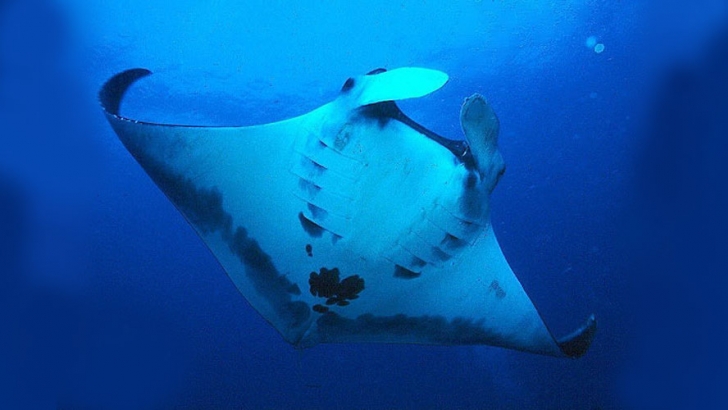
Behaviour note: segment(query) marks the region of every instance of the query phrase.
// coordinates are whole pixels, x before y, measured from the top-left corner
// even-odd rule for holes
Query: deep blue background
[[[450,408],[618,409],[707,408],[720,398],[719,376],[725,374],[726,358],[718,350],[721,288],[712,273],[723,272],[720,242],[709,240],[722,234],[726,125],[714,119],[726,116],[725,65],[720,56],[725,5],[707,1],[686,6],[662,2],[479,2],[361,1],[336,3],[247,1],[27,1],[0,2],[0,211],[2,280],[0,294],[0,403],[69,408],[281,408],[391,409]],[[202,124],[255,124],[302,114],[333,99],[345,78],[377,68],[412,65],[448,71],[450,83],[434,95],[400,104],[414,119],[448,137],[461,138],[458,117],[461,100],[476,91],[486,96],[501,118],[500,147],[509,168],[493,195],[493,222],[507,259],[555,334],[571,331],[594,311],[600,328],[590,352],[580,360],[562,360],[488,347],[442,347],[379,345],[325,345],[302,351],[293,350],[244,300],[200,240],[122,147],[96,106],[95,93],[106,78],[124,69],[141,66],[157,72],[129,93],[125,114],[150,121]],[[600,55],[584,44],[591,35],[606,45]]]

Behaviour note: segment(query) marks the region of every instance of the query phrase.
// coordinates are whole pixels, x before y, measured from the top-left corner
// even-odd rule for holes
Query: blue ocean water
[[[716,1],[685,5],[653,2],[421,1],[314,2],[270,1],[59,1],[27,0],[0,3],[0,152],[0,213],[3,275],[1,297],[0,402],[11,408],[489,409],[613,409],[716,408],[727,358],[714,347],[723,340],[715,329],[721,288],[711,280],[722,264],[719,242],[697,243],[721,235],[724,185],[717,181],[724,171],[725,124],[712,121],[725,115],[725,6]],[[595,312],[600,327],[589,354],[578,360],[557,359],[484,346],[451,347],[359,344],[323,345],[296,351],[248,305],[200,239],[117,140],[98,107],[95,94],[108,77],[127,68],[147,67],[156,73],[130,92],[123,110],[131,118],[168,123],[244,125],[271,122],[302,114],[333,99],[346,79],[378,67],[424,66],[448,72],[451,82],[430,96],[400,103],[407,115],[444,136],[462,138],[458,115],[463,99],[475,92],[485,95],[501,120],[500,148],[509,169],[492,196],[493,223],[506,257],[554,334],[565,334]]]

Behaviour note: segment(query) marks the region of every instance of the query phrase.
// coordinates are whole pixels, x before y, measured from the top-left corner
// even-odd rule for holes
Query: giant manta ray
[[[447,140],[411,120],[394,104],[396,100],[421,97],[442,87],[449,78],[442,72],[420,68],[400,68],[389,71],[381,69],[346,80],[337,99],[311,112],[288,120],[256,126],[215,127],[159,124],[132,120],[119,114],[122,97],[131,85],[152,72],[144,69],[130,69],[109,79],[100,92],[100,100],[107,119],[127,149],[199,234],[247,301],[293,345],[304,348],[318,343],[369,342],[457,345],[484,344],[555,356],[578,357],[587,351],[597,327],[592,315],[580,329],[559,340],[553,337],[505,259],[490,222],[489,197],[506,167],[498,149],[499,120],[484,98],[477,94],[465,99],[460,116],[465,141]]]

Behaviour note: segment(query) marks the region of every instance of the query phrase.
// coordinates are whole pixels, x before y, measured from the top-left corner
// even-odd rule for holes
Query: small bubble
[[[593,49],[596,44],[597,44],[597,39],[595,36],[591,36],[587,38],[585,42],[586,47]]]
[[[599,43],[594,46],[594,52],[598,54],[602,53],[605,49],[605,48],[604,44],[600,43]]]

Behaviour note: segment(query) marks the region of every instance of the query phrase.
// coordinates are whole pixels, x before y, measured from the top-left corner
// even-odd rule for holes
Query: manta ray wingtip
[[[111,115],[118,116],[121,101],[124,95],[131,85],[140,79],[152,74],[152,71],[144,68],[136,68],[123,71],[115,75],[104,84],[99,93],[99,101],[104,111]]]
[[[588,350],[592,342],[597,329],[596,324],[596,319],[594,314],[591,314],[584,325],[569,335],[558,340],[557,343],[563,354],[568,357],[576,359],[584,355]]]

